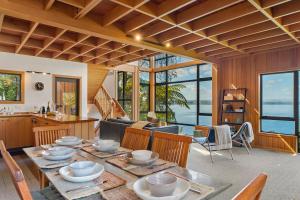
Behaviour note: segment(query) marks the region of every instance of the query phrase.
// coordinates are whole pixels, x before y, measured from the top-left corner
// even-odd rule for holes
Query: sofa
[[[109,139],[114,140],[120,142],[122,141],[125,131],[126,128],[131,126],[131,125],[136,122],[131,120],[113,119],[109,119],[105,120],[101,120],[100,123],[100,139]],[[144,129],[149,130],[153,133],[154,131],[158,131],[176,134],[178,134],[179,130],[179,128],[177,125],[173,125],[158,127],[151,123],[144,127]],[[152,141],[152,135],[150,138],[149,147],[151,147]]]

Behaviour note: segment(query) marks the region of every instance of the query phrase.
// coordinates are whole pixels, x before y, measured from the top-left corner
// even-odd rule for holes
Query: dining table
[[[232,184],[211,177],[198,171],[193,170],[181,167],[174,163],[158,159],[163,164],[153,164],[153,166],[143,166],[127,165],[123,168],[122,165],[118,165],[118,161],[123,162],[125,153],[131,152],[131,150],[120,147],[120,154],[102,154],[91,149],[92,141],[87,141],[81,145],[74,146],[75,152],[71,159],[60,161],[55,161],[47,160],[42,156],[42,152],[48,149],[47,145],[26,148],[23,149],[26,154],[34,163],[41,172],[46,176],[50,183],[49,188],[40,191],[50,199],[57,200],[64,199],[103,200],[107,199],[120,200],[141,200],[134,191],[133,186],[136,181],[144,177],[158,173],[168,173],[173,175],[190,183],[192,187],[183,198],[184,200],[209,199],[229,188]],[[104,166],[104,171],[99,178],[91,181],[78,183],[65,180],[59,173],[59,169],[72,163],[78,161],[88,161],[92,161]]]

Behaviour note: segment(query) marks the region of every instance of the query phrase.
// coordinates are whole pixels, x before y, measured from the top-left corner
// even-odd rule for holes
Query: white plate
[[[73,151],[71,153],[63,155],[56,156],[52,155],[48,152],[47,151],[43,151],[42,154],[43,158],[47,159],[48,160],[56,161],[61,160],[65,160],[70,158],[74,155],[75,151],[76,150],[72,149]]]
[[[73,141],[67,142],[60,139],[59,139],[55,141],[56,144],[66,146],[73,146],[81,144],[83,140],[81,139],[76,140],[78,141]]]
[[[59,171],[59,174],[66,180],[71,182],[75,182],[77,183],[81,182],[85,182],[93,180],[99,177],[104,171],[104,166],[98,163],[97,162],[94,171],[91,175],[79,177],[74,176],[69,167],[69,166],[62,167]]]
[[[145,178],[147,177],[142,177],[144,178],[139,179],[134,183],[133,188],[134,191],[141,199],[146,200],[179,200],[183,198],[188,192],[189,191],[191,186],[189,182],[182,179],[177,179],[177,185],[173,195],[169,196],[159,197],[152,196],[148,187]]]

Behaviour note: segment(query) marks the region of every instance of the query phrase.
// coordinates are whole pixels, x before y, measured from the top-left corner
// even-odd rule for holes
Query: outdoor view
[[[9,74],[1,73],[0,76],[0,100],[5,101],[20,101],[21,99],[21,75],[17,74]]]
[[[294,72],[290,72],[286,73],[282,73],[262,75],[262,113],[261,130],[265,132],[271,132],[289,134],[295,134],[294,104]],[[282,119],[277,119],[280,117]]]

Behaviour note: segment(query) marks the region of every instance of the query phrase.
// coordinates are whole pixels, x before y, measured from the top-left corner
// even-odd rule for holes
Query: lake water
[[[262,120],[262,130],[266,132],[271,132],[282,133],[292,135],[295,131],[295,122],[290,121],[268,120]],[[183,108],[179,106],[175,105],[176,106],[170,106],[175,113],[176,117],[176,122],[178,123],[191,124],[196,125],[197,121],[197,108],[195,104],[190,105],[190,109]],[[276,116],[293,117],[293,104],[273,104],[271,105],[264,105],[264,114],[270,116]],[[199,116],[199,125],[211,125],[212,121],[211,116]],[[188,134],[193,134],[194,126],[183,126],[179,125],[183,128],[183,133]],[[211,105],[202,105],[202,109],[201,112],[210,112]]]

